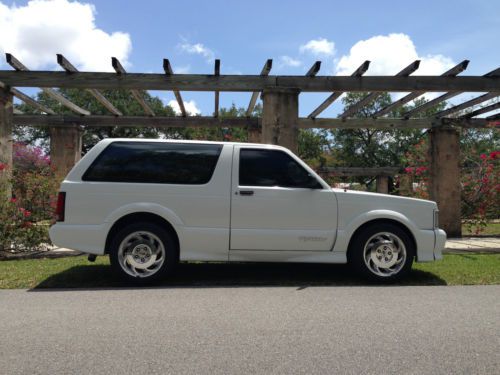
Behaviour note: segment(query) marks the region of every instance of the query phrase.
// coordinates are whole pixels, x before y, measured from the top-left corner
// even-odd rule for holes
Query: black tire
[[[381,282],[393,282],[399,280],[405,276],[411,269],[416,250],[413,240],[400,226],[390,223],[375,223],[364,228],[354,236],[350,244],[348,251],[348,263],[357,273],[367,280]]]
[[[140,222],[129,224],[118,231],[111,240],[109,253],[111,266],[114,272],[121,278],[126,281],[136,284],[147,284],[154,283],[171,274],[174,270],[178,262],[178,246],[172,235],[169,231],[154,223],[146,222]],[[146,266],[150,263],[152,264],[146,268],[140,268]]]

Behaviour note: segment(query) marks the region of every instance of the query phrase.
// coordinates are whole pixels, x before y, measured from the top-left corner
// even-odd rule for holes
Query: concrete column
[[[71,169],[81,158],[82,144],[82,130],[77,126],[68,126],[64,127],[54,127],[50,128],[50,152],[51,164],[55,169],[57,174],[60,178],[64,178]]]
[[[399,187],[399,195],[406,196],[411,196],[413,192],[413,183],[412,176],[408,174],[402,174],[398,177],[400,178]]]
[[[261,130],[260,126],[259,128],[255,127],[248,127],[248,142],[251,143],[261,143],[262,141]]]
[[[389,180],[388,176],[377,176],[376,179],[376,189],[377,193],[388,194],[389,188]]]
[[[460,157],[459,134],[454,128],[434,128],[429,132],[430,138],[429,152],[430,172],[429,191],[430,199],[437,202],[439,210],[439,215],[440,227],[446,231],[449,237],[461,237],[461,199],[460,170],[459,163]]]
[[[262,142],[267,143],[280,145],[289,148],[293,153],[298,153],[298,100],[299,90],[293,89],[285,89],[283,90],[264,90],[263,95],[262,133]]]
[[[0,87],[0,163],[5,164],[8,168],[0,173],[0,186],[5,189],[8,196],[11,197],[11,186],[9,180],[12,170],[12,152],[13,146],[12,141],[13,119],[13,98],[11,93]]]

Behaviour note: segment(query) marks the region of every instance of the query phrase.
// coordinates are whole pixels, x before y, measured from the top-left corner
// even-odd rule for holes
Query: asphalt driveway
[[[412,374],[500,374],[500,286],[449,287],[445,286],[339,287],[281,287],[223,287],[32,291],[20,290],[0,290],[0,374],[136,373],[159,374],[220,374],[264,373],[281,374],[369,374],[373,373]]]

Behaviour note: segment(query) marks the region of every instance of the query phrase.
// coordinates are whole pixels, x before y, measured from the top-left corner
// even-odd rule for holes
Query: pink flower
[[[481,154],[480,156],[481,160],[486,160],[487,158],[486,154]]]

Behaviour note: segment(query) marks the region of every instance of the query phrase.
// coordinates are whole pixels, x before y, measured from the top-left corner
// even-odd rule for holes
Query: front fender
[[[365,212],[351,219],[343,228],[339,228],[337,235],[337,240],[334,246],[333,252],[346,252],[351,238],[354,233],[358,228],[367,223],[379,219],[388,219],[396,221],[408,228],[417,242],[417,250],[418,248],[418,239],[420,230],[415,224],[414,222],[404,215],[398,212],[390,210],[374,210]]]

